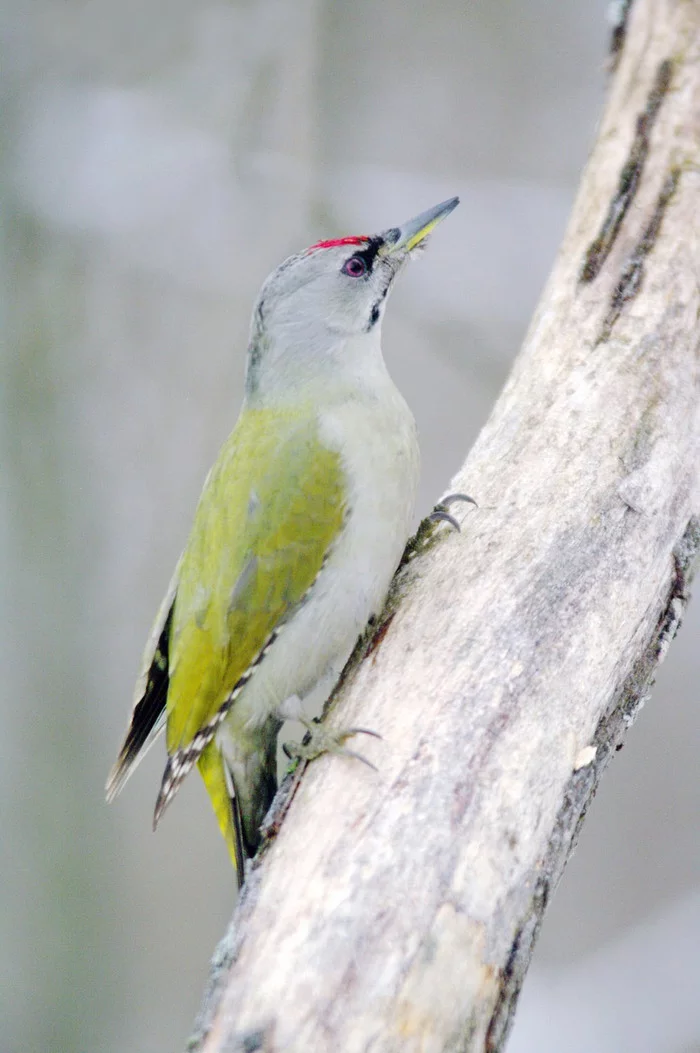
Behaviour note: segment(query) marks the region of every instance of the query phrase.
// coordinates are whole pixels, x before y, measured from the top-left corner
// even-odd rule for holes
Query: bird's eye
[[[354,255],[345,262],[342,268],[342,273],[354,278],[362,277],[367,273],[367,265],[364,259],[360,256]]]

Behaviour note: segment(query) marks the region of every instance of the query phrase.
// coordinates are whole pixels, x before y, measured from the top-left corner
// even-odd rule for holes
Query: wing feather
[[[166,702],[169,680],[169,643],[174,602],[181,563],[180,559],[155,620],[143,655],[141,671],[135,686],[132,711],[128,728],[116,762],[110,773],[106,786],[106,796],[109,803],[119,793],[128,779],[165,727],[166,713]]]

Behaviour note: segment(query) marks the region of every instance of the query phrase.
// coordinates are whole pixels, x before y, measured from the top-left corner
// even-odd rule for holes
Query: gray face
[[[339,337],[350,337],[370,330],[379,321],[390,285],[407,257],[406,253],[387,254],[387,249],[398,239],[399,231],[394,229],[375,236],[361,239],[345,239],[338,243],[322,243],[287,259],[272,273],[263,286],[256,310],[259,320],[267,331],[296,329],[301,325],[308,331],[318,326]]]

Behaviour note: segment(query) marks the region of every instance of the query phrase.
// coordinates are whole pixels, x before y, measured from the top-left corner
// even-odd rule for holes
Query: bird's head
[[[343,365],[356,371],[363,368],[357,357],[379,349],[379,332],[387,297],[395,278],[409,257],[422,247],[434,227],[458,205],[459,199],[455,197],[428,210],[398,227],[392,227],[377,234],[346,237],[319,242],[284,261],[265,281],[253,314],[247,376],[248,393],[253,394],[258,387],[294,387],[294,379],[310,370],[320,376]]]

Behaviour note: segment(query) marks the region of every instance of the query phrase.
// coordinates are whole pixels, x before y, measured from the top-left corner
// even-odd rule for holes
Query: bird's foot
[[[462,531],[459,522],[449,511],[450,505],[459,501],[470,503],[478,507],[476,500],[465,494],[455,493],[448,495],[439,502],[430,514],[422,520],[415,535],[408,541],[398,568],[400,571],[417,556],[425,551],[433,542],[437,536],[436,531],[438,523],[445,522],[457,532]]]
[[[343,728],[338,731],[330,731],[318,722],[296,716],[308,732],[301,743],[290,742],[284,743],[282,748],[289,759],[301,760],[307,762],[315,759],[325,753],[329,753],[359,760],[376,771],[376,766],[360,753],[345,746],[347,740],[358,734],[364,734],[380,739],[381,735],[369,729],[358,727]]]

